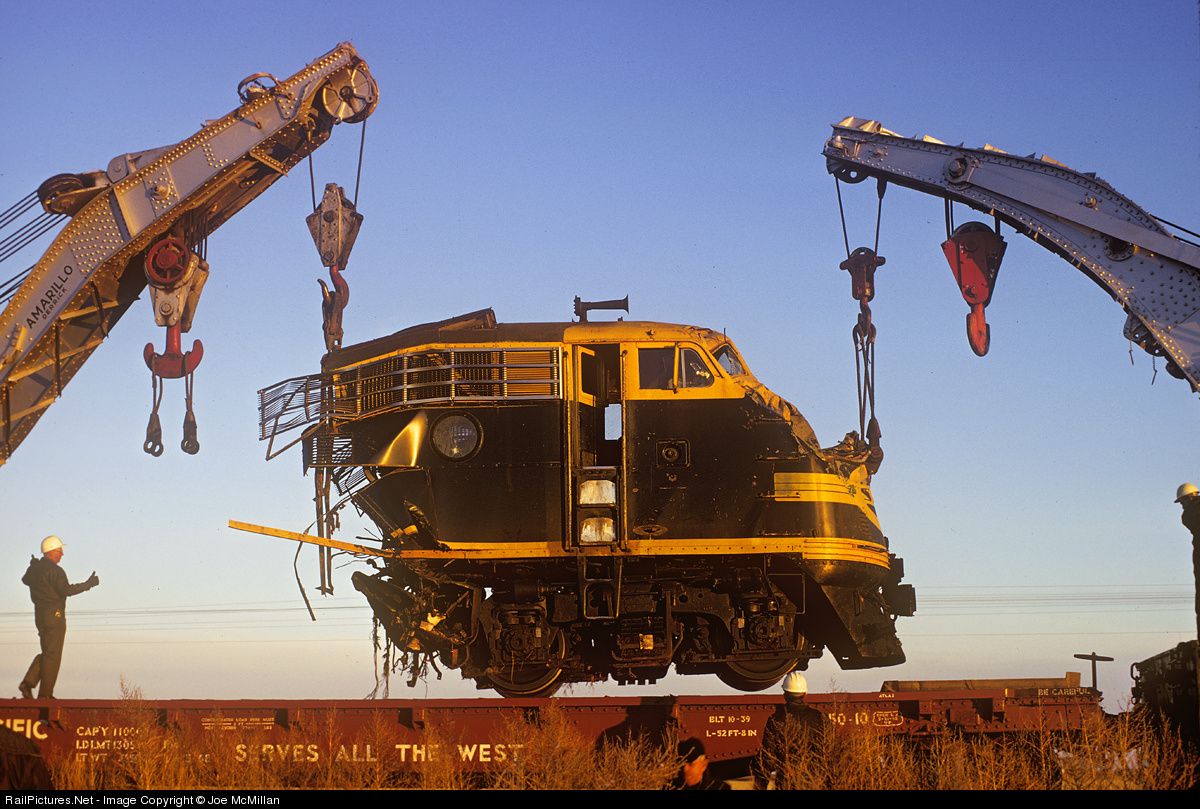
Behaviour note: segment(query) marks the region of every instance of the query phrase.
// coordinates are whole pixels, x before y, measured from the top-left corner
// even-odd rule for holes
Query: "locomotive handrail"
[[[561,362],[555,350],[542,348],[471,348],[423,350],[402,354],[345,370],[335,370],[287,379],[259,391],[260,439],[273,441],[275,436],[328,417],[341,423],[377,416],[413,405],[453,402],[493,402],[553,400],[562,398]],[[455,361],[460,354],[499,355],[504,361],[473,362]],[[548,362],[507,362],[511,356],[522,360],[527,355],[544,355]],[[514,369],[522,372],[545,371],[536,376],[513,375]],[[476,379],[468,377],[473,372],[487,373],[490,378]],[[274,452],[268,447],[268,459],[282,453],[287,447]],[[414,359],[429,361],[428,365],[408,365]],[[291,404],[302,391],[305,397],[299,405]],[[446,391],[441,395],[421,395],[439,389]],[[422,374],[438,376],[433,379],[421,379]],[[449,362],[432,362],[441,358],[450,358]],[[316,390],[324,391],[321,395],[309,396]],[[292,446],[304,437],[288,444]]]

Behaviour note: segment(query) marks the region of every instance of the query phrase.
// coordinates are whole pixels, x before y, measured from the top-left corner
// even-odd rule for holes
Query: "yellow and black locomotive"
[[[737,689],[760,690],[829,649],[844,669],[886,666],[904,662],[894,618],[914,613],[915,597],[879,526],[870,491],[871,451],[856,433],[823,450],[801,413],[756,381],[732,341],[709,329],[653,322],[585,322],[547,323],[498,324],[490,308],[333,351],[324,357],[321,373],[288,381],[260,392],[264,438],[306,422],[303,459],[383,532],[374,575],[352,575],[395,647],[413,666],[434,661],[505,695],[546,695],[565,683],[615,679],[618,683],[653,682],[674,666],[682,674],[713,673]]]

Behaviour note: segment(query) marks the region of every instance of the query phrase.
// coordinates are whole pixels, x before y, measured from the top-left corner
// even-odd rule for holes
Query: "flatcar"
[[[869,486],[878,458],[856,432],[823,449],[801,412],[759,383],[731,339],[711,329],[657,322],[588,320],[552,323],[500,323],[490,308],[329,351],[318,374],[287,380],[260,392],[260,420],[264,439],[302,425],[303,464],[342,493],[337,507],[351,503],[381,531],[371,573],[354,572],[351,582],[366,598],[396,652],[415,673],[432,662],[507,696],[543,696],[568,683],[614,680],[621,684],[653,682],[673,668],[680,674],[713,674],[739,690],[762,690],[829,650],[846,670],[895,665],[905,660],[894,621],[915,611],[915,595],[880,526]]]

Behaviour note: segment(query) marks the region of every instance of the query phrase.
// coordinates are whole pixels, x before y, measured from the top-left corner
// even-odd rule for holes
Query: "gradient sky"
[[[0,141],[0,209],[55,173],[103,168],[113,155],[173,143],[236,106],[235,84],[257,70],[286,77],[342,40],[352,40],[380,83],[381,102],[368,127],[359,206],[366,219],[348,270],[347,344],[490,305],[502,321],[569,319],[572,298],[631,298],[631,317],[727,329],[760,380],[799,407],[827,446],[856,426],[851,300],[834,188],[820,153],[831,123],[849,115],[878,119],[894,131],[1053,157],[1078,170],[1094,171],[1153,214],[1200,226],[1200,22],[1195,0],[899,4],[547,2],[80,4],[49,1],[6,14],[0,72],[9,91]],[[883,679],[1058,676],[1085,667],[1073,653],[1109,654],[1099,682],[1112,709],[1128,700],[1130,664],[1194,636],[1189,538],[1172,500],[1178,483],[1199,479],[1196,395],[1122,338],[1123,313],[1096,284],[1048,252],[1013,233],[989,315],[991,354],[978,360],[965,342],[964,305],[938,247],[944,237],[940,199],[893,187],[885,198],[877,291],[877,405],[887,457],[873,487],[882,524],[918,592],[918,615],[898,621],[909,662],[899,668],[843,673],[828,656],[809,670],[812,690],[875,690]],[[362,697],[375,687],[369,612],[342,569],[314,624],[303,610],[292,571],[294,545],[229,530],[228,518],[304,531],[312,520],[311,487],[294,452],[267,463],[257,436],[256,390],[289,376],[316,371],[321,353],[319,263],[302,219],[311,210],[307,172],[298,169],[223,227],[209,241],[210,276],[191,335],[207,349],[195,380],[201,454],[178,451],[183,387],[169,384],[162,409],[166,454],[155,460],[141,451],[151,394],[141,346],[164,341],[145,302],[137,303],[0,472],[0,642],[12,691],[37,647],[28,595],[18,579],[42,536],[57,532],[67,544],[63,565],[76,582],[96,569],[102,587],[72,600],[60,698],[116,697],[123,679],[153,698]],[[315,156],[316,180],[353,187],[360,130],[341,127]],[[844,189],[852,246],[873,240],[873,184]],[[670,677],[651,688],[577,687],[573,693],[723,693],[714,677]],[[476,692],[453,672],[410,691],[394,678],[392,696],[470,696]],[[0,266],[0,280],[35,262],[33,248]],[[316,584],[315,552],[307,549],[299,567],[308,587]]]

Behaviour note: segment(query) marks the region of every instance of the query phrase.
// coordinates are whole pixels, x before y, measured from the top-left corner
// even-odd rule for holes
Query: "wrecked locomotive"
[[[875,516],[869,483],[880,456],[855,433],[823,450],[802,414],[754,378],[732,341],[709,329],[653,322],[586,322],[546,323],[499,324],[490,308],[328,352],[318,374],[287,380],[260,392],[262,438],[301,426],[305,469],[315,470],[319,495],[331,482],[344,497],[328,511],[350,502],[381,530],[380,548],[303,535],[294,537],[374,557],[375,574],[354,573],[352,580],[414,675],[432,660],[507,696],[543,696],[572,681],[654,682],[673,666],[681,674],[711,673],[740,690],[762,690],[829,649],[844,669],[886,666],[904,662],[894,618],[915,612],[915,595]]]

